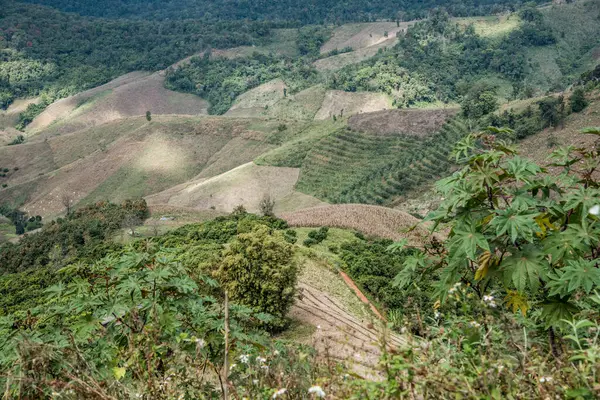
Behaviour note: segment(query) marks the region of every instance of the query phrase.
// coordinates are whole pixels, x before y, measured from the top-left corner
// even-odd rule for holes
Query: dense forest
[[[25,0],[27,2],[47,5],[68,12],[73,12],[87,16],[115,18],[150,19],[158,20],[198,18],[206,21],[225,20],[263,20],[294,21],[304,24],[358,22],[395,19],[410,20],[424,17],[432,8],[441,7],[446,9],[454,16],[463,16],[482,15],[514,10],[527,2],[519,0],[474,0],[470,1],[446,0],[428,0],[424,1],[406,0],[394,0],[386,2],[353,0],[313,0],[302,2],[287,0],[274,1],[264,0],[238,0],[223,2],[207,0],[164,1],[160,0],[137,1],[127,0],[110,0],[101,2],[68,0]],[[534,3],[543,3],[543,0],[535,0]]]
[[[30,96],[45,91],[51,102],[54,98],[61,97],[102,84],[115,77],[134,70],[160,70],[189,55],[211,47],[223,48],[260,43],[267,39],[272,24],[260,22],[227,21],[201,24],[193,21],[170,21],[158,22],[92,19],[71,14],[65,14],[47,7],[27,5],[10,2],[0,10],[0,108],[6,108],[14,98]]]

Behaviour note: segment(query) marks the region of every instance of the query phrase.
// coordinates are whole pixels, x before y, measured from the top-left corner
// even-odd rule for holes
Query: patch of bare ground
[[[258,116],[271,106],[272,106],[280,100],[284,98],[284,92],[287,88],[286,84],[280,79],[275,79],[248,91],[237,97],[237,98],[231,108],[227,111],[226,116],[245,117],[249,117]]]
[[[349,118],[348,125],[354,130],[367,133],[384,135],[401,133],[414,136],[423,137],[438,131],[449,118],[457,114],[458,108],[448,108],[446,109],[399,109],[379,111],[355,115]]]
[[[562,146],[570,146],[588,148],[598,141],[598,136],[594,135],[588,135],[580,133],[582,129],[590,127],[600,127],[600,92],[597,91],[589,96],[590,104],[585,109],[578,113],[574,113],[568,116],[564,121],[564,123],[555,128],[548,128],[537,134],[530,136],[519,142],[519,151],[521,155],[530,159],[541,165],[547,165],[549,161],[548,159],[553,150]],[[562,169],[553,167],[547,169],[550,174],[556,174]]]
[[[60,133],[67,133],[116,120],[134,116],[144,116],[148,110],[154,115],[167,114],[190,115],[207,115],[208,103],[195,95],[176,92],[164,88],[164,76],[160,72],[149,75],[141,73],[132,73],[104,85],[65,99],[60,100],[51,105],[29,125],[28,132],[36,132],[53,124],[58,125],[53,127]]]
[[[324,120],[332,118],[333,116],[340,117],[363,113],[368,113],[376,111],[392,109],[391,101],[386,94],[366,92],[348,92],[336,90],[331,90],[326,92],[323,102],[319,110],[315,116],[315,120]]]
[[[24,201],[24,209],[43,216],[55,216],[63,211],[61,196],[68,192],[74,203],[107,200],[117,201],[157,193],[178,184],[189,181],[203,172],[205,177],[216,175],[250,161],[255,157],[272,147],[265,140],[265,133],[248,128],[255,120],[213,117],[157,116],[148,123],[144,117],[128,118],[63,135],[53,136],[38,135],[22,145],[0,147],[0,159],[6,168],[19,168],[8,176],[8,188],[0,191],[0,201]],[[266,121],[263,129],[274,129]]]
[[[419,224],[420,220],[402,211],[376,206],[356,204],[341,204],[316,207],[288,213],[283,213],[279,216],[288,222],[289,226],[300,227],[318,227],[325,226],[357,230],[367,235],[390,239],[397,241],[406,238],[411,246],[420,246],[428,239],[429,231],[425,226]],[[415,229],[409,230],[415,225]]]
[[[398,25],[394,22],[380,22],[343,25],[335,30],[331,39],[321,47],[321,53],[326,53],[336,49],[340,50],[344,48],[349,47],[355,50],[376,45],[405,32],[415,22],[402,22]]]
[[[277,202],[295,192],[294,187],[299,177],[299,169],[293,168],[259,166],[253,163],[248,163],[211,178],[195,179],[168,189],[160,193],[146,197],[149,205],[164,205],[202,210],[214,210],[222,212],[231,212],[236,206],[243,205],[249,212],[259,212],[259,204],[265,195],[268,195]],[[314,199],[314,204],[319,204],[320,200]]]
[[[132,82],[149,74],[142,72],[133,72],[117,78],[105,84],[57,101],[49,106],[28,125],[28,131],[34,132],[45,128],[53,122],[66,118],[77,108],[95,96],[101,93]]]
[[[398,42],[398,37],[393,37],[377,44],[350,52],[335,55],[317,60],[313,64],[318,71],[333,71],[338,70],[348,65],[359,63],[376,55],[380,49],[391,48]]]

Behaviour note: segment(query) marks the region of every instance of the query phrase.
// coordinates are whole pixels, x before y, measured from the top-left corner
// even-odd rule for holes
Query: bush
[[[292,229],[289,229],[285,231],[284,236],[285,240],[289,243],[291,244],[295,244],[297,241],[297,233],[296,231]]]
[[[286,326],[285,315],[293,303],[298,272],[298,267],[294,260],[293,246],[285,240],[283,233],[277,231],[273,232],[269,227],[260,224],[252,232],[239,234],[231,243],[229,248],[223,253],[223,258],[215,275],[234,302],[251,307],[255,311],[269,314],[275,317],[274,321],[268,323],[267,328],[271,330],[280,330]]]
[[[570,99],[571,108],[572,112],[580,112],[587,107],[588,103],[585,97],[585,93],[583,87],[579,87],[574,90],[572,95]]]
[[[259,207],[263,216],[274,216],[274,212],[275,200],[270,197],[272,196],[269,195],[265,195],[262,199],[259,204]]]
[[[308,236],[309,238],[314,240],[317,244],[322,242],[327,238],[329,229],[328,227],[322,227],[317,230],[313,230],[309,232]]]

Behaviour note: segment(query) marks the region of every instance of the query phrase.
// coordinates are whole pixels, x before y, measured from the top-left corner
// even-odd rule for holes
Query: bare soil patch
[[[380,93],[362,92],[348,92],[336,90],[331,90],[326,93],[321,107],[315,116],[315,120],[323,120],[332,118],[333,116],[342,117],[363,113],[368,113],[376,111],[392,109],[390,98],[385,95]]]
[[[340,54],[317,60],[312,64],[320,71],[333,71],[338,70],[348,65],[359,63],[376,55],[380,49],[391,48],[398,42],[398,37],[393,37],[377,44],[350,52]]]
[[[144,116],[148,110],[154,115],[167,114],[194,115],[203,115],[207,114],[208,103],[195,95],[176,92],[164,88],[164,76],[160,73],[149,75],[141,73],[131,73],[107,84],[59,101],[51,105],[31,123],[27,131],[36,132],[52,124],[60,123],[59,130],[62,134],[116,120],[134,116]]]
[[[321,53],[326,53],[336,49],[340,50],[347,47],[350,47],[355,50],[376,45],[405,32],[414,22],[401,22],[398,27],[395,22],[380,22],[343,25],[335,30],[331,39],[322,46]]]
[[[446,109],[399,109],[389,110],[360,114],[350,117],[348,124],[354,130],[374,134],[384,135],[401,133],[408,135],[423,137],[438,131],[449,118],[457,114],[458,109],[454,108],[448,108]]]
[[[299,176],[299,169],[293,168],[259,166],[253,163],[247,163],[215,177],[195,179],[146,198],[150,205],[165,205],[203,210],[214,210],[224,212],[231,212],[236,206],[243,205],[249,212],[259,212],[259,204],[265,195],[269,195],[276,201],[293,193],[295,184]]]
[[[427,239],[429,232],[425,226],[419,225],[413,230],[407,231],[422,221],[402,211],[377,206],[353,204],[341,204],[316,207],[288,213],[283,213],[280,217],[288,222],[291,226],[300,227],[318,227],[325,226],[357,230],[368,235],[395,240],[408,239],[410,245],[419,246]]]

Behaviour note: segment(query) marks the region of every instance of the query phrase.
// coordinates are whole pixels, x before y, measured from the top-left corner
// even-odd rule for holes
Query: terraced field
[[[467,127],[458,119],[453,119],[437,133],[423,138],[398,133],[384,136],[379,136],[347,130],[339,130],[323,139],[314,146],[308,154],[303,163],[297,189],[302,192],[333,203],[389,204],[395,198],[416,187],[439,178],[448,172],[452,165],[448,158],[450,150],[455,142],[467,133]]]

